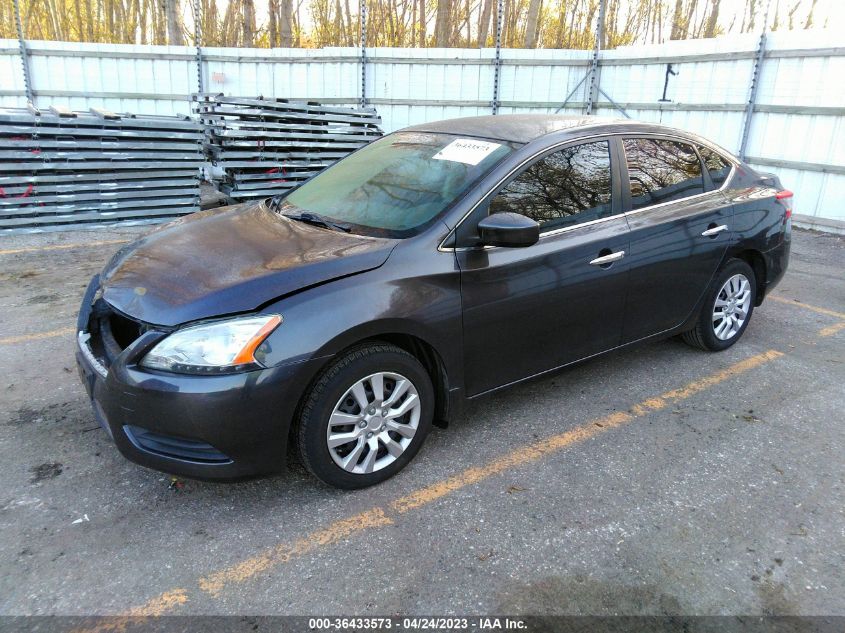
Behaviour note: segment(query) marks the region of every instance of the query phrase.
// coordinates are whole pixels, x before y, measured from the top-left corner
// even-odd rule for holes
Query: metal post
[[[195,0],[194,6],[195,34],[196,55],[198,92],[201,94],[205,92],[204,87],[202,52],[201,48],[202,42],[201,7],[201,0]]]
[[[599,55],[603,37],[607,0],[600,0],[599,13],[597,22],[596,33],[593,56],[590,71],[590,79],[586,101],[586,114],[591,115],[593,110],[594,104],[598,99],[599,73]]]
[[[501,42],[504,8],[504,4],[503,0],[497,0],[496,27],[495,51],[494,66],[493,97],[492,104],[492,115],[498,114],[499,104],[500,76],[501,70]]]
[[[360,38],[361,60],[361,89],[360,106],[363,108],[367,107],[366,88],[366,76],[367,60],[366,56],[367,32],[367,11],[366,0],[360,0],[361,4],[360,17]]]
[[[13,0],[17,33],[18,36],[19,50],[22,67],[25,93],[29,105],[34,105],[34,96],[31,79],[29,65],[29,59],[25,41],[20,13],[19,0]]]
[[[768,15],[772,0],[768,0],[764,12],[762,29],[751,76],[749,98],[745,108],[743,129],[740,143],[739,154],[740,159],[745,160],[746,156],[746,149],[756,102],[759,83],[759,78],[765,54],[767,34]]]

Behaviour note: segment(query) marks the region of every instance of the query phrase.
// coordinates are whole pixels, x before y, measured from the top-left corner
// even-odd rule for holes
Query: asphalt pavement
[[[140,227],[0,237],[0,581],[0,614],[604,614],[730,614],[845,615],[845,239],[795,230],[790,270],[775,294],[758,309],[742,341],[725,352],[711,355],[672,339],[608,355],[476,401],[447,429],[434,429],[415,461],[394,479],[364,491],[344,492],[320,485],[295,463],[285,475],[232,485],[179,480],[133,465],[120,456],[94,420],[74,366],[74,323],[80,297],[89,279],[121,244],[148,229]]]

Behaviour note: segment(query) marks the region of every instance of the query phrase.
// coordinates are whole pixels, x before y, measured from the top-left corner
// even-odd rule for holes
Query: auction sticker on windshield
[[[459,138],[450,143],[432,157],[437,160],[445,160],[464,163],[470,165],[477,165],[485,158],[501,146],[500,144],[472,139],[463,139]]]

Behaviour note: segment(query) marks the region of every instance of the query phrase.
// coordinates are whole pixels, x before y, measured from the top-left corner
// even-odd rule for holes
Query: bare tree
[[[435,47],[448,47],[450,44],[452,12],[452,0],[437,0],[435,24]]]
[[[268,32],[269,44],[271,48],[276,48],[278,44],[278,0],[269,0],[268,5]]]
[[[231,0],[228,5],[222,22],[221,29],[220,45],[225,46],[237,46],[236,18],[239,10],[239,1]]]
[[[530,0],[527,16],[524,44],[525,48],[535,48],[537,44],[539,23],[542,0]]]
[[[719,11],[720,7],[720,0],[711,0],[710,13],[704,33],[704,37],[709,38],[715,37],[718,24]]]
[[[167,27],[167,44],[172,45],[180,46],[184,45],[184,37],[179,0],[165,0],[165,11]]]
[[[348,0],[198,0],[203,41],[206,46],[356,46],[359,25]],[[183,20],[187,0],[23,0],[22,8],[27,37],[34,39],[184,45],[189,39]],[[724,32],[756,32],[767,0],[726,3],[722,0],[607,0],[604,39],[609,47],[641,42],[659,43],[668,39],[714,37]],[[498,0],[369,0],[368,37],[372,46],[490,46]],[[502,42],[504,46],[547,47],[589,49],[594,41],[599,0],[503,0]],[[834,3],[815,0],[773,0],[773,29],[805,29],[828,23]],[[10,0],[0,0],[0,38],[16,37]],[[267,11],[261,21],[256,11]]]
[[[216,43],[220,41],[220,21],[218,8],[215,0],[206,0],[207,7],[205,9],[202,14],[204,21],[203,33],[205,33],[212,37],[211,42]]]
[[[88,41],[90,42],[94,41],[93,20],[93,14],[91,0],[86,0],[86,7],[87,29]]]
[[[757,0],[748,0],[747,6],[748,12],[747,20],[744,12],[743,15],[743,20],[740,28],[740,32],[749,32],[753,31],[756,19],[757,8]]]
[[[426,15],[426,9],[425,0],[419,0],[419,45],[422,49],[426,46],[426,26],[427,22]]]
[[[686,32],[686,26],[684,23],[684,5],[683,0],[675,0],[675,4],[672,21],[672,26],[670,36],[670,40],[675,40],[684,39]]]
[[[345,0],[346,22],[346,46],[354,46],[355,42],[354,30],[352,24],[352,19],[350,7],[349,0]]]
[[[483,0],[482,2],[478,25],[478,46],[483,48],[487,46],[487,41],[490,30],[491,17],[494,1],[495,0]]]
[[[280,0],[279,27],[280,39],[280,47],[293,47],[294,22],[293,5],[293,0]]]
[[[254,46],[254,36],[256,28],[255,9],[254,0],[242,0],[242,44],[245,48]]]
[[[148,31],[147,27],[148,19],[148,3],[144,0],[138,0],[139,8],[138,12],[139,14],[139,22],[138,26],[139,36],[139,43],[143,45],[147,44],[147,35]]]
[[[817,4],[817,0],[812,0],[812,2],[808,14],[807,18],[804,25],[804,29],[809,29],[813,27],[813,22],[814,12]]]
[[[167,44],[167,25],[165,15],[165,4],[163,0],[160,2],[151,3],[152,10],[151,13],[153,25],[154,39],[153,44]],[[96,4],[98,13],[99,11],[100,2]]]
[[[800,0],[797,0],[792,8],[793,9],[788,10],[787,16],[788,22],[788,27],[791,31],[794,27],[794,22],[795,14],[801,5]]]

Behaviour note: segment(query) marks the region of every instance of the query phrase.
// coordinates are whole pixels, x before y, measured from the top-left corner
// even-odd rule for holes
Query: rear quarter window
[[[715,189],[721,188],[724,184],[731,170],[731,165],[726,159],[714,151],[699,145],[698,149]]]

